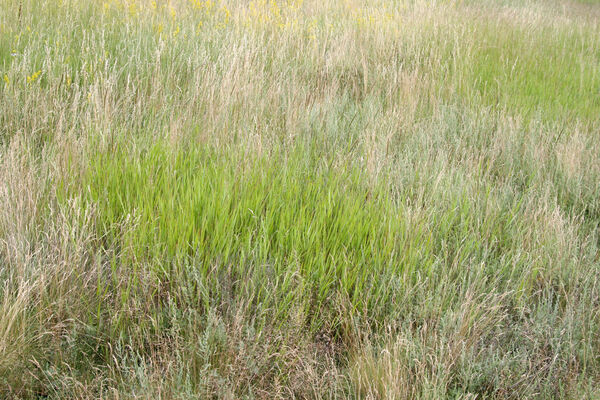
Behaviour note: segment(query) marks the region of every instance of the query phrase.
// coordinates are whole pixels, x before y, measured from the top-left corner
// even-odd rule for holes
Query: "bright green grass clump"
[[[365,296],[366,286],[383,287],[390,276],[401,275],[419,237],[416,231],[407,239],[405,218],[401,208],[378,188],[371,188],[364,183],[366,177],[355,169],[333,170],[327,167],[317,168],[298,152],[288,155],[271,154],[268,158],[251,156],[246,160],[242,155],[199,149],[173,151],[163,144],[158,144],[132,158],[125,152],[101,155],[92,160],[85,178],[89,204],[97,204],[100,234],[108,248],[117,246],[129,255],[124,262],[133,264],[153,264],[160,279],[175,279],[170,284],[177,285],[183,269],[194,269],[208,276],[215,267],[251,265],[276,276],[284,277],[299,273],[305,283],[308,297],[313,296],[319,305],[335,291],[345,293],[357,309],[372,309],[374,296]],[[377,300],[384,303],[386,293],[380,293]],[[131,225],[123,228],[122,223],[126,219]],[[291,289],[285,286],[280,288],[284,292]]]
[[[595,37],[591,35],[569,32],[548,28],[529,29],[515,28],[505,30],[489,25],[481,28],[477,35],[480,40],[471,60],[468,56],[465,61],[474,82],[474,87],[489,104],[507,107],[524,115],[539,113],[549,121],[564,118],[597,121],[600,114],[600,48],[594,45]],[[582,55],[577,49],[588,47],[596,50]],[[543,40],[531,40],[531,36],[541,36]]]
[[[575,30],[568,27],[540,24],[525,24],[516,22],[507,15],[500,19],[477,15],[472,23],[464,24],[462,17],[458,22],[448,17],[448,25],[424,28],[426,41],[420,45],[430,51],[428,58],[439,59],[440,64],[434,66],[429,73],[435,76],[441,92],[452,98],[457,95],[462,103],[477,107],[482,105],[508,111],[531,119],[582,121],[597,124],[600,113],[600,51],[597,27]],[[463,41],[465,36],[477,38],[466,46]],[[461,31],[456,31],[456,24],[461,25]],[[426,62],[421,68],[429,69]]]

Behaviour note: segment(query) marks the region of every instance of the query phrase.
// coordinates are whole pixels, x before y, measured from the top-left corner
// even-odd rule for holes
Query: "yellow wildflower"
[[[41,74],[41,70],[38,70],[33,74],[29,76],[27,76],[27,81],[28,83],[32,83],[36,81]]]
[[[229,22],[230,16],[230,10],[225,6],[223,7],[224,17],[224,22],[227,23]]]
[[[192,4],[195,9],[199,9],[203,8],[204,4],[201,0],[190,0]]]
[[[3,78],[6,85],[8,85],[10,82],[9,78],[7,74],[5,74]]]

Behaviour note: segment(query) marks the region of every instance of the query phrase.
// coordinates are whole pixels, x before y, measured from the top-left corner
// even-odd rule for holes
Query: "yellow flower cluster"
[[[27,76],[27,81],[28,83],[32,83],[36,81],[39,77],[40,76],[42,71],[40,70],[36,71],[36,72],[29,76]]]
[[[368,8],[354,7],[348,2],[345,3],[353,20],[355,25],[359,28],[363,28],[387,26],[393,25],[398,22],[399,22],[398,15],[393,13],[375,8]]]
[[[282,1],[270,0],[254,0],[249,3],[248,7],[247,24],[250,25],[269,25],[274,26],[280,29],[285,29],[294,26],[297,18],[297,12],[303,4],[303,0],[286,0]]]
[[[199,9],[203,9],[209,11],[214,7],[214,1],[210,0],[189,0],[190,3],[194,8]]]
[[[147,8],[147,4],[142,4],[144,3],[137,0],[107,0],[103,2],[103,8],[105,13],[112,9],[119,11],[120,15],[127,15],[130,17],[135,17]],[[156,9],[156,2],[152,0],[151,7]]]

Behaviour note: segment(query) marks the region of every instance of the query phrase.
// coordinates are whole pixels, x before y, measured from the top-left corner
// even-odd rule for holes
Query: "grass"
[[[172,399],[215,398],[309,398],[424,399],[597,398],[600,394],[600,324],[598,274],[600,270],[600,101],[599,9],[593,2],[516,0],[424,1],[141,1],[0,0],[0,361],[0,398],[43,398]]]

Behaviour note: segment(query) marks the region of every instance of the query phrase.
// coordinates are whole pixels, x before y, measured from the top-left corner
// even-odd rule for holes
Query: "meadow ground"
[[[276,0],[0,0],[0,398],[194,399],[199,398],[503,399],[600,398],[600,4],[596,1],[554,0]]]

